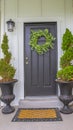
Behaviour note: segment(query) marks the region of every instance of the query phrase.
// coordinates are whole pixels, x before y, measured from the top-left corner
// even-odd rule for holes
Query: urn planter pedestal
[[[58,83],[60,90],[60,94],[59,98],[62,103],[64,104],[63,108],[60,109],[60,113],[61,112],[65,114],[69,114],[73,113],[73,109],[71,108],[70,107],[69,102],[70,104],[73,100],[72,90],[73,86],[73,81],[69,81],[69,82],[57,80],[55,81]]]
[[[14,84],[17,82],[17,79],[14,79],[14,80],[7,82],[0,82],[0,86],[2,94],[0,97],[0,100],[6,104],[7,105],[3,107],[2,112],[2,113],[7,114],[11,113],[15,111],[15,108],[9,104],[15,99],[15,95],[13,93]]]

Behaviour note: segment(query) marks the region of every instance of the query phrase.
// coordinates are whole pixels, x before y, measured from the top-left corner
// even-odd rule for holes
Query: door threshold
[[[33,96],[35,97],[29,96],[25,97],[24,99],[20,99],[19,103],[19,107],[22,108],[42,108],[40,107],[44,108],[53,107],[53,108],[56,107],[61,107],[61,104],[58,98],[58,96],[44,96],[46,97],[42,96],[43,97],[39,96],[37,97]]]
[[[55,99],[54,100],[58,98],[57,96],[28,96],[24,97],[24,100],[50,100],[53,99],[51,100]]]

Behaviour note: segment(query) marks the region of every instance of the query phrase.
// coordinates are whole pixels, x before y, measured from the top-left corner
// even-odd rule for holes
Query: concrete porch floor
[[[18,107],[15,107],[15,112],[11,113],[13,114],[9,114],[5,115],[7,114],[2,114],[1,109],[0,110],[0,130],[73,130],[73,113],[71,114],[61,114],[63,121],[59,121],[49,122],[11,122],[11,121],[15,114]]]

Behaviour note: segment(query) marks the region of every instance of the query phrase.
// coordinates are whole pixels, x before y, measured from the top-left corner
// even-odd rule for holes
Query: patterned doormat
[[[16,113],[13,119],[11,120],[14,122],[30,122],[28,121],[32,122],[37,121],[35,122],[42,121],[62,121],[62,117],[61,116],[58,108],[29,108],[25,109],[23,108],[19,108]]]

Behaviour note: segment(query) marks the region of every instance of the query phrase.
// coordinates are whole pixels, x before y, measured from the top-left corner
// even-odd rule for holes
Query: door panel
[[[24,88],[25,96],[40,96],[55,95],[57,94],[57,90],[55,81],[56,77],[57,67],[57,23],[55,22],[47,22],[49,23],[45,22],[47,23],[25,23],[24,26],[24,54],[25,60],[24,58],[24,63],[25,69],[24,67],[25,73],[24,71],[25,75],[25,86]],[[45,54],[39,55],[37,53],[34,49],[32,52],[31,48],[29,44],[30,40],[30,36],[31,30],[37,31],[37,30],[41,29],[43,30],[47,28],[48,29],[51,34],[52,32],[52,34],[56,39],[54,43],[54,49],[51,49],[47,52]],[[38,40],[38,44],[40,44],[40,45],[45,42],[45,38],[43,37],[42,37]]]

